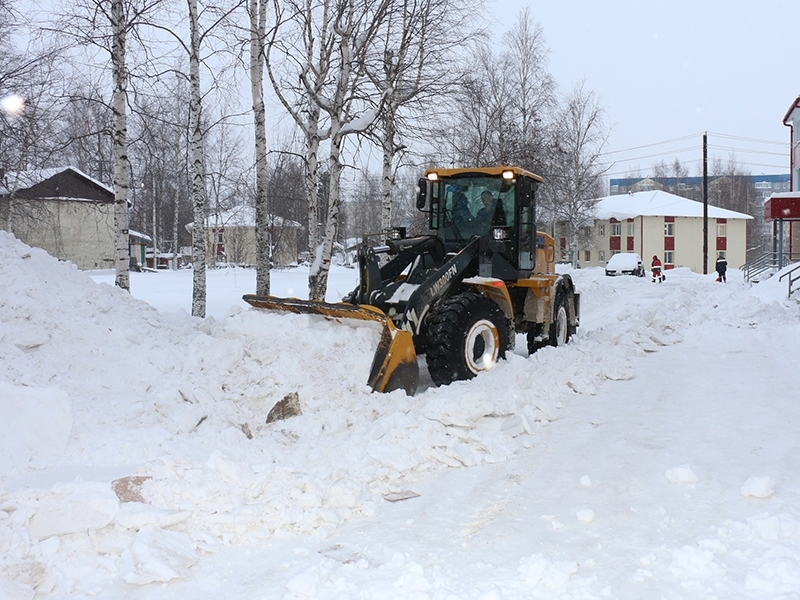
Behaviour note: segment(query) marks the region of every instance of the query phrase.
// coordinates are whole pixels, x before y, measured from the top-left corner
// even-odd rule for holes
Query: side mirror
[[[428,183],[426,179],[423,178],[418,180],[417,188],[416,205],[417,209],[421,211],[425,210],[427,205],[428,191]]]

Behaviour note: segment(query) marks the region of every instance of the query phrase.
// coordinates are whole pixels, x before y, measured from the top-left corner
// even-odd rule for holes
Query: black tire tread
[[[499,307],[491,300],[477,293],[466,292],[448,298],[431,317],[428,329],[426,360],[430,376],[437,386],[449,384],[457,380],[470,379],[475,376],[466,366],[461,355],[461,349],[470,319],[489,317],[497,326],[500,336],[500,345],[499,358],[503,358],[509,343],[509,334],[507,330],[505,317]]]

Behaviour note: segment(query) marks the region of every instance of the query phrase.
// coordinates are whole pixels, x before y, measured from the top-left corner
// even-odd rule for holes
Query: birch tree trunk
[[[190,80],[190,114],[191,156],[190,162],[191,194],[193,213],[192,246],[193,262],[193,283],[192,316],[204,318],[206,313],[206,256],[205,239],[206,199],[203,172],[203,147],[201,113],[202,105],[200,83],[200,37],[197,0],[187,0],[189,9],[191,42],[189,62]]]
[[[394,164],[395,154],[395,121],[396,117],[393,103],[388,103],[383,116],[382,143],[382,176],[381,231],[388,231],[392,225],[393,191],[395,180]]]
[[[345,136],[342,130],[342,117],[344,113],[345,98],[351,84],[352,65],[350,43],[350,37],[353,32],[352,27],[336,30],[339,37],[340,64],[337,75],[335,92],[330,106],[327,110],[330,117],[329,190],[326,225],[320,249],[309,273],[309,300],[324,300],[326,294],[334,241],[338,227],[338,214],[340,199],[340,183],[343,166],[341,162],[341,149]]]
[[[251,86],[255,133],[256,177],[256,253],[257,262],[256,294],[263,296],[270,295],[270,257],[269,210],[267,192],[268,175],[267,170],[266,118],[263,94],[264,44],[266,13],[266,0],[250,0],[250,64]]]
[[[127,152],[127,82],[126,59],[126,36],[127,26],[123,4],[123,0],[113,0],[111,8],[112,12],[112,59],[114,86],[112,102],[114,117],[113,143],[114,151],[114,186],[115,194],[114,215],[115,237],[115,285],[130,292],[130,279],[128,205],[129,166]]]
[[[338,216],[340,201],[341,177],[343,166],[341,162],[341,148],[344,138],[339,132],[340,125],[334,117],[332,123],[329,162],[330,176],[328,206],[326,223],[323,237],[318,254],[309,276],[309,299],[316,300],[324,300],[326,295],[328,279],[333,251],[333,245],[338,229]]]
[[[318,131],[320,111],[317,107],[309,111],[306,133],[306,162],[305,187],[308,211],[308,242],[312,260],[308,281],[309,289],[309,299],[324,299],[327,282],[320,282],[320,267],[325,255],[320,237],[319,216],[318,206],[319,200],[318,184],[319,180],[319,155],[320,137]],[[325,277],[327,281],[327,273]]]

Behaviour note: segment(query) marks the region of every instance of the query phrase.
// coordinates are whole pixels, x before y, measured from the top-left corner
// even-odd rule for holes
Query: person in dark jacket
[[[462,192],[458,191],[454,196],[453,201],[453,212],[452,210],[453,222],[457,225],[472,221],[473,216],[469,208],[469,203],[466,195]]]
[[[716,262],[716,271],[718,275],[717,282],[726,282],[727,262],[722,254],[720,254]]]

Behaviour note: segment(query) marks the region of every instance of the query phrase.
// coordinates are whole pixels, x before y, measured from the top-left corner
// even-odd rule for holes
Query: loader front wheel
[[[477,293],[466,292],[447,299],[431,318],[428,331],[426,358],[429,374],[436,385],[446,385],[458,380],[471,379],[481,372],[491,370],[499,358],[504,358],[506,350],[509,346],[509,333],[505,316],[497,304],[493,301]]]

